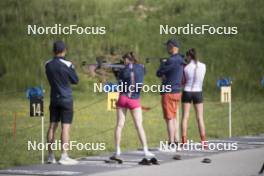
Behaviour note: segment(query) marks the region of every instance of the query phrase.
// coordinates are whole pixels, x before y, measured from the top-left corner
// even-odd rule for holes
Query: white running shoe
[[[121,152],[114,152],[112,156],[113,157],[119,157],[121,154]]]
[[[150,151],[146,151],[145,153],[144,151],[145,157],[155,157],[155,154],[151,153]]]
[[[59,164],[64,165],[74,165],[78,164],[78,161],[67,156],[62,156],[60,160],[59,161],[58,160]]]
[[[54,154],[50,154],[48,155],[47,164],[56,164],[56,160]]]

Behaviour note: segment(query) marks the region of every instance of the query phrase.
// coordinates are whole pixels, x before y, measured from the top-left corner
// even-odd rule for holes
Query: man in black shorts
[[[55,137],[55,132],[57,128],[59,122],[61,122],[62,131],[61,132],[61,145],[62,153],[60,158],[59,163],[65,165],[70,165],[77,164],[77,161],[68,157],[67,151],[69,148],[69,138],[70,128],[73,118],[73,102],[71,84],[77,84],[79,80],[77,75],[71,62],[65,59],[66,49],[65,44],[61,41],[56,41],[53,46],[54,58],[48,61],[45,66],[46,70],[46,74],[51,88],[50,99],[50,125],[48,130],[47,137],[49,153],[47,163],[56,163],[56,160],[51,148],[51,144],[54,143]]]

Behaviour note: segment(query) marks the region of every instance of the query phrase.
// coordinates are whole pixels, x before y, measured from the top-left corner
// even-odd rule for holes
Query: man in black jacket
[[[71,84],[77,84],[79,80],[77,75],[71,62],[65,59],[66,49],[65,44],[61,41],[56,41],[53,46],[54,58],[48,61],[45,66],[46,70],[46,74],[51,88],[50,99],[50,124],[47,135],[47,139],[49,148],[48,163],[57,163],[51,148],[51,144],[54,143],[55,137],[55,132],[57,128],[59,122],[61,121],[62,132],[61,133],[61,142],[62,148],[61,146],[62,151],[61,158],[59,161],[60,164],[69,165],[77,164],[76,160],[69,158],[67,151],[69,148],[69,139],[70,127],[72,122],[73,116],[73,102]]]
[[[157,71],[156,75],[162,79],[162,85],[171,87],[171,91],[169,92],[165,92],[161,93],[162,99],[162,103],[163,115],[167,125],[168,136],[169,140],[169,144],[176,143],[177,145],[178,141],[177,137],[178,135],[178,128],[176,125],[176,121],[180,119],[176,119],[176,115],[178,107],[178,105],[181,99],[182,80],[183,76],[183,68],[185,63],[183,57],[179,54],[179,50],[180,46],[178,41],[175,39],[170,39],[165,43],[167,47],[167,50],[170,55],[169,59],[164,63],[163,63]]]

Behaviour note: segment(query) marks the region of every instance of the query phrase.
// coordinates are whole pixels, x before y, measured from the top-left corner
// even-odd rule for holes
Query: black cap
[[[54,41],[53,48],[53,52],[55,53],[59,53],[63,52],[66,48],[66,46],[64,42],[62,41],[56,41],[55,43]]]
[[[166,45],[172,45],[178,48],[180,48],[180,44],[179,43],[176,39],[172,38],[173,39],[169,39],[165,44]]]

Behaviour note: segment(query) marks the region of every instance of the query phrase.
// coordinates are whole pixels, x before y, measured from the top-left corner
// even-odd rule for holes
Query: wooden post
[[[42,125],[41,136],[42,136],[41,139],[43,145],[44,143],[44,114],[41,118],[41,127]],[[42,160],[41,158],[41,163],[44,164],[44,152],[45,148],[44,150],[43,148],[41,156]]]
[[[232,106],[231,101],[232,103],[231,96],[231,86],[223,86],[225,87],[221,87],[221,103],[229,103],[229,116],[228,120],[229,126],[229,136],[231,139],[232,135]]]

